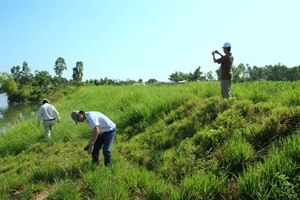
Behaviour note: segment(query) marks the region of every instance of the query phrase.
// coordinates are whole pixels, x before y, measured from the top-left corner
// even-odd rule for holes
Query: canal
[[[36,118],[38,110],[41,105],[37,104],[38,103],[32,104],[23,104],[9,103],[7,97],[6,93],[1,93],[0,96],[0,134],[3,134],[7,129],[11,128],[14,124],[19,123],[24,120],[30,118]]]

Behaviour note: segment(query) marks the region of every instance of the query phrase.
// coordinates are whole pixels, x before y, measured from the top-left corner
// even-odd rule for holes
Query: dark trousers
[[[99,158],[100,150],[102,147],[103,145],[103,150],[104,162],[105,166],[112,166],[112,158],[111,154],[112,144],[113,144],[116,133],[116,130],[112,130],[112,131],[101,134],[99,134],[96,141],[94,145],[94,148],[92,154],[92,162],[95,163],[99,163]]]

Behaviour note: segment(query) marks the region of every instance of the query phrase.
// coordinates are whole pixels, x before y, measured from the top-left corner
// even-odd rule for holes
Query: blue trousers
[[[103,150],[104,162],[105,166],[112,166],[112,158],[111,154],[112,144],[113,144],[116,133],[116,129],[112,130],[112,131],[101,134],[99,134],[96,141],[94,145],[94,148],[92,154],[92,162],[98,164],[99,162],[99,158],[100,150],[102,147],[103,145]]]

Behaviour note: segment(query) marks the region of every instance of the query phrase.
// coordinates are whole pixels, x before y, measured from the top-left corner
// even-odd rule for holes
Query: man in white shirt
[[[53,127],[55,123],[55,119],[57,119],[57,123],[61,122],[60,121],[60,117],[58,112],[54,106],[49,103],[51,102],[47,99],[44,99],[42,102],[43,105],[39,108],[37,119],[38,126],[40,126],[40,122],[42,118],[43,119],[44,127],[45,134],[49,137],[51,137],[51,131],[53,131]]]
[[[100,112],[94,111],[90,111],[88,112],[75,110],[71,113],[71,117],[75,122],[77,125],[77,122],[83,122],[85,119],[88,124],[92,130],[92,134],[89,141],[88,145],[84,149],[87,150],[89,154],[92,154],[92,162],[98,164],[99,162],[99,155],[101,147],[103,146],[103,150],[104,162],[105,166],[112,166],[112,159],[111,154],[112,144],[113,144],[116,133],[116,124],[110,119],[105,115]]]

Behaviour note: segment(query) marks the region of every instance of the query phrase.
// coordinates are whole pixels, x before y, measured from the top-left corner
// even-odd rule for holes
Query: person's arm
[[[216,50],[212,52],[213,57],[213,61],[216,63],[220,63],[220,59],[224,56]],[[218,59],[215,58],[215,57],[215,53],[219,55],[220,56],[222,57]]]
[[[60,118],[59,113],[53,105],[52,106],[53,110],[56,118],[57,118],[57,122],[59,123],[60,122]]]
[[[98,126],[95,126],[93,129],[93,133],[92,133],[88,146],[89,144],[88,153],[91,154],[92,154],[93,150],[94,144],[96,141],[99,134],[99,130]]]
[[[215,53],[222,57],[224,56],[219,52],[217,50],[213,52],[215,52]]]

